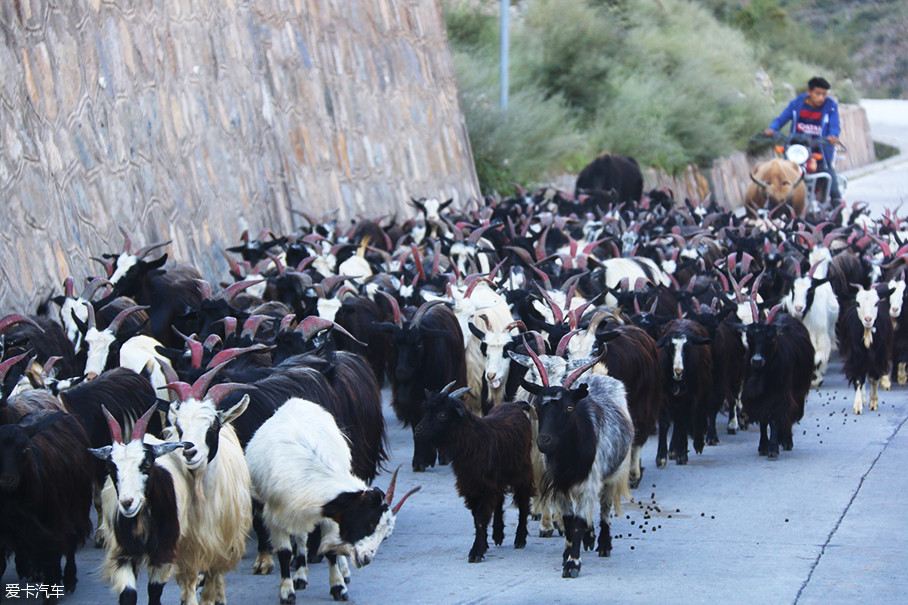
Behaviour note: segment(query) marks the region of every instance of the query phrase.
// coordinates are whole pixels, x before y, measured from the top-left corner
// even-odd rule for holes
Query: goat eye
[[[447,413],[446,411],[442,411],[437,414],[437,418],[440,420],[446,420],[447,418]]]

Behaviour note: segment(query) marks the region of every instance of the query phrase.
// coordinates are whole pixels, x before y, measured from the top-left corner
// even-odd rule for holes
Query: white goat
[[[828,277],[818,278],[815,270],[826,264],[815,264],[808,275],[795,278],[790,291],[782,300],[783,308],[792,316],[802,321],[809,333],[815,352],[813,386],[820,386],[824,378],[831,353],[836,346],[835,328],[839,313],[839,304]]]
[[[325,553],[331,564],[329,575],[332,596],[337,600],[347,600],[347,585],[337,563],[337,556],[351,556],[356,568],[370,563],[379,546],[393,531],[397,512],[405,499],[416,490],[411,490],[394,508],[390,507],[396,473],[386,496],[379,488],[371,488],[351,473],[351,455],[348,443],[336,424],[333,416],[319,405],[299,398],[290,398],[259,429],[247,445],[246,454],[256,497],[264,503],[263,518],[271,534],[281,567],[280,596],[281,604],[295,601],[295,588],[290,576],[291,536],[305,536],[319,525],[323,531],[319,552]]]

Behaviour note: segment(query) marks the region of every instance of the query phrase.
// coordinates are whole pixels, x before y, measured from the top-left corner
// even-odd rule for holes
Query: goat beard
[[[872,335],[875,328],[864,328],[863,343],[868,350],[871,346],[873,337]]]

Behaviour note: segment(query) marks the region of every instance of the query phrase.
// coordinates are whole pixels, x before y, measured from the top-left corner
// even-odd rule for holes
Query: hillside
[[[884,0],[856,2],[818,2],[814,0],[792,0],[782,3],[794,20],[809,27],[814,31],[840,41],[850,52],[854,67],[853,78],[863,95],[878,98],[895,98],[908,99],[908,4],[903,0]]]

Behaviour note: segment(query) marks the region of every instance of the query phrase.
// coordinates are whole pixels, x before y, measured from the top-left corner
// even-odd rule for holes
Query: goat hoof
[[[280,605],[292,605],[296,603],[296,597],[295,593],[291,593],[286,597],[280,598]]]
[[[580,569],[580,565],[572,561],[568,561],[564,564],[562,578],[575,578],[579,577]]]
[[[712,436],[707,439],[707,445],[711,446],[715,446],[719,445],[720,442],[717,436]]]
[[[550,529],[542,530],[542,528],[539,532],[539,537],[544,538],[550,538],[554,536],[554,529]]]
[[[521,549],[525,548],[526,544],[526,540],[524,538],[523,540],[517,541],[515,539],[515,543],[514,545],[515,549]]]
[[[736,435],[737,431],[737,429],[735,428],[728,428],[727,430],[727,434],[730,435]]]
[[[293,579],[294,590],[302,590],[306,589],[308,584],[307,580],[301,578]]]
[[[536,521],[542,520],[541,519],[542,515],[537,513],[535,513],[530,515],[531,520]]]
[[[779,458],[779,454],[778,450],[770,450],[767,455],[768,459],[771,460],[775,460]]]
[[[667,457],[663,456],[664,457],[658,457],[656,461],[657,465],[657,467],[662,468],[664,468],[667,464]]]
[[[336,585],[331,587],[330,592],[332,596],[335,601],[349,601],[349,596],[348,592],[345,586]]]
[[[481,562],[484,558],[484,554],[480,553],[472,553],[472,551],[469,555],[468,560],[469,563],[477,563]]]
[[[600,549],[597,551],[599,557],[610,557],[611,553],[611,549]]]

